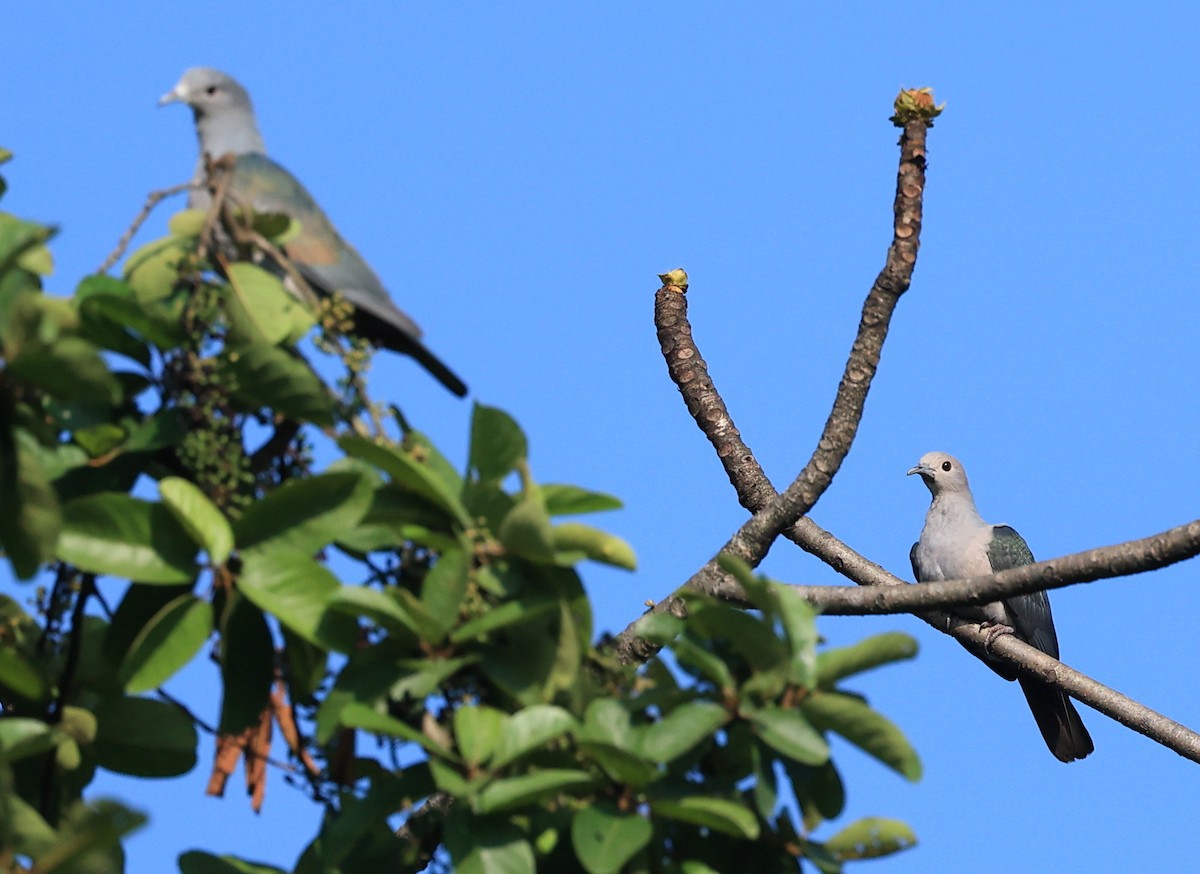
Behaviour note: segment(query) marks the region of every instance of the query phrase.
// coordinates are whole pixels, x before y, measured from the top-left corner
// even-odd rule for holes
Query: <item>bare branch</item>
[[[1200,555],[1200,519],[1149,537],[1091,550],[964,580],[908,584],[892,576],[867,583],[872,586],[886,585],[885,590],[865,592],[862,588],[846,586],[793,586],[802,598],[830,615],[875,615],[984,604],[1022,594],[1150,571]]]
[[[1053,686],[1059,687],[1075,698],[1152,740],[1195,762],[1200,763],[1200,734],[1072,668],[1011,635],[1001,635],[991,644],[990,653]],[[948,632],[975,651],[981,651],[988,635],[977,626],[961,619],[952,619]],[[929,616],[920,616],[927,621]]]
[[[189,182],[163,189],[154,191],[149,194],[142,209],[119,239],[117,245],[97,269],[96,273],[105,274],[122,257],[136,233],[148,218],[153,210],[163,199],[196,187],[195,183]]]
[[[857,334],[830,413],[812,456],[794,482],[782,493],[777,494],[744,444],[710,378],[693,340],[686,315],[687,278],[681,269],[662,276],[664,285],[655,296],[656,327],[668,369],[698,424],[714,444],[743,505],[755,513],[719,551],[732,553],[755,567],[761,562],[777,535],[794,525],[812,508],[831,482],[853,443],[896,304],[910,285],[919,246],[925,174],[925,137],[930,120],[919,116],[904,123],[894,208],[894,233],[884,264],[865,300]],[[740,587],[711,560],[683,585],[730,600],[741,600]],[[628,661],[643,661],[655,652],[653,645],[636,637],[631,625],[613,642],[618,656]],[[680,614],[684,607],[674,595],[654,608]],[[745,488],[738,487],[744,475]]]

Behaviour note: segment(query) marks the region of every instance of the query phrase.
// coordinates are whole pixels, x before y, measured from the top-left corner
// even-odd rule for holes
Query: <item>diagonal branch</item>
[[[680,270],[663,276],[664,285],[655,296],[655,319],[668,369],[702,430],[709,434],[736,489],[738,472],[744,469],[754,475],[746,489],[738,489],[739,499],[754,514],[719,551],[732,553],[755,567],[762,561],[775,538],[805,516],[827,488],[853,444],[895,307],[910,284],[919,246],[925,176],[925,140],[930,118],[919,115],[904,122],[894,208],[894,232],[884,265],[865,299],[858,330],[829,416],[813,455],[787,490],[777,495],[750,452],[745,448],[693,342],[686,316],[686,275]],[[735,601],[742,596],[738,584],[718,567],[714,557],[683,585]],[[627,661],[643,661],[655,652],[655,646],[637,637],[631,626],[613,641],[618,656]],[[683,603],[674,595],[654,608],[682,615]]]
[[[115,247],[96,270],[97,274],[105,274],[122,257],[136,233],[148,218],[153,210],[163,199],[196,187],[195,183],[187,182],[164,189],[153,191],[148,195],[142,209],[119,239]]]

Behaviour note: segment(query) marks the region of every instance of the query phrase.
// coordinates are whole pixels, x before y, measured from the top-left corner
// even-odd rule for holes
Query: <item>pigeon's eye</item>
[[[210,96],[215,95],[218,90],[217,86],[212,85],[205,88],[205,93]]]
[[[944,461],[941,466],[943,471],[949,472],[952,468],[952,465],[950,461]]]

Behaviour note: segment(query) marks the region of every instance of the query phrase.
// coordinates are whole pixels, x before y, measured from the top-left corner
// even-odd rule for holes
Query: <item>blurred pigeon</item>
[[[238,157],[229,190],[236,200],[260,212],[284,213],[300,223],[300,233],[284,246],[287,255],[317,293],[329,295],[336,291],[355,307],[355,332],[376,344],[413,357],[455,395],[465,396],[467,386],[421,342],[421,329],[394,304],[377,276],[354,248],[344,240],[308,192],[294,176],[266,155],[247,91],[227,74],[208,68],[198,67],[187,70],[173,89],[158,100],[160,105],[181,101],[192,108],[201,151],[194,181],[204,183],[204,155],[217,159],[230,152]],[[189,207],[206,209],[212,200],[202,184],[191,193]]]
[[[962,579],[1033,563],[1034,559],[1023,538],[1009,526],[988,524],[979,516],[963,467],[957,459],[940,451],[925,454],[907,474],[919,474],[933,496],[919,540],[911,549],[910,558],[916,579],[921,582]],[[1019,673],[1003,662],[984,660],[996,673],[1008,680],[1017,679],[1049,750],[1063,763],[1084,758],[1094,750],[1093,743],[1069,697],[1059,689]],[[1017,596],[977,608],[988,625],[1012,629],[1017,638],[1057,659],[1059,652],[1048,596],[1044,591]]]

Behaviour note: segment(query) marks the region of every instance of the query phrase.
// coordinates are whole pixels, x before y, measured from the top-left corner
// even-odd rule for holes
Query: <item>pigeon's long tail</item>
[[[356,329],[361,335],[379,345],[413,358],[420,364],[444,386],[457,396],[464,397],[467,393],[467,385],[454,373],[419,340],[415,338],[408,332],[377,316],[359,309],[355,315]]]
[[[1048,748],[1060,761],[1069,762],[1084,758],[1094,751],[1093,742],[1072,702],[1066,694],[1056,688],[1033,679],[1018,677],[1019,683]]]

